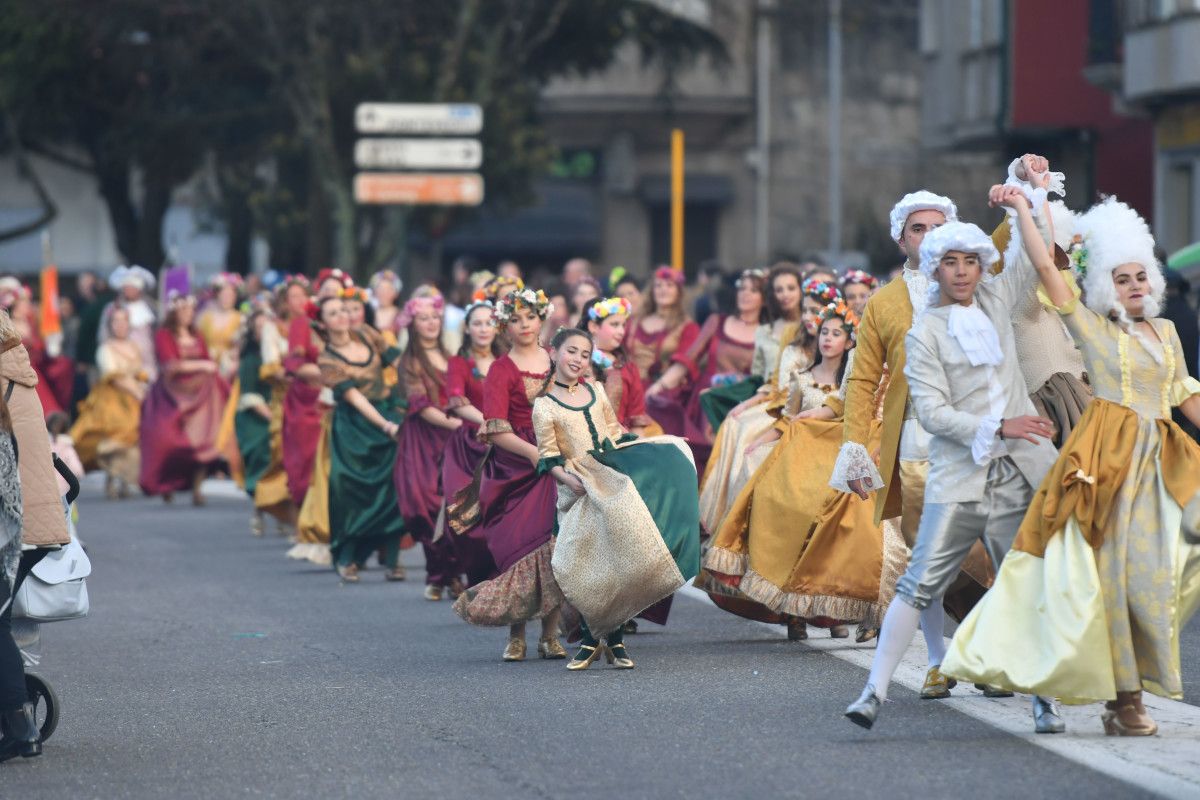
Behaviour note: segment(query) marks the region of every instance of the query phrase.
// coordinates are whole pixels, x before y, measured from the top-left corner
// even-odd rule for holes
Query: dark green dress
[[[330,438],[329,516],[333,562],[338,566],[364,563],[371,554],[381,549],[385,551],[385,567],[397,564],[403,524],[398,510],[393,477],[398,442],[383,433],[345,400],[346,392],[353,387],[362,393],[385,419],[400,424],[403,419],[403,402],[384,383],[383,368],[400,357],[400,350],[387,346],[380,335],[371,329],[364,329],[351,334],[370,348],[370,356],[364,363],[352,362],[328,345],[318,359],[323,381],[333,392],[336,403],[332,415]]]
[[[234,423],[237,444],[243,463],[245,492],[253,499],[259,480],[269,467],[271,458],[270,421],[254,410],[255,405],[269,403],[272,387],[259,376],[263,361],[259,347],[250,347],[241,353],[238,367],[239,397]]]

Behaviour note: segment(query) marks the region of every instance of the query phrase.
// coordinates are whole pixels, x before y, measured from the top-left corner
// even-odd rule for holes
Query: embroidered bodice
[[[571,407],[554,396],[542,395],[535,400],[533,408],[533,424],[541,461],[540,468],[569,463],[594,451],[612,448],[626,433],[617,420],[615,413],[603,391],[589,383],[583,383],[578,394],[581,407]]]
[[[549,372],[533,373],[521,370],[508,354],[493,362],[485,381],[482,413],[486,421],[480,432],[481,437],[500,433],[529,431],[532,427],[532,412],[533,402],[544,386]]]
[[[637,367],[643,382],[649,382],[657,379],[671,362],[673,356],[678,352],[686,353],[691,347],[699,333],[699,327],[693,322],[688,320],[672,328],[666,328],[656,333],[647,333],[642,326],[641,320],[635,320],[630,326],[625,342],[625,349],[629,357]]]
[[[356,388],[369,400],[376,401],[386,399],[391,393],[384,380],[383,371],[385,366],[395,361],[401,354],[396,348],[388,347],[380,335],[371,328],[363,328],[351,334],[369,349],[369,354],[365,361],[351,361],[333,346],[328,346],[318,355],[317,364],[320,369],[323,384],[333,390],[335,397],[340,400],[342,394],[349,388]]]

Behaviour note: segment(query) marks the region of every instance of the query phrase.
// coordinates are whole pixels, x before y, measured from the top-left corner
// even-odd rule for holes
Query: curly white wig
[[[1110,196],[1075,219],[1075,233],[1081,237],[1086,255],[1086,270],[1080,280],[1085,304],[1098,314],[1115,316],[1120,324],[1128,330],[1130,322],[1123,306],[1119,303],[1112,277],[1113,270],[1126,263],[1138,263],[1146,269],[1150,287],[1150,296],[1144,299],[1144,313],[1146,317],[1158,316],[1165,292],[1165,279],[1154,253],[1155,242],[1144,219],[1126,204]]]
[[[905,195],[892,209],[890,213],[890,230],[892,240],[899,242],[906,221],[911,214],[923,210],[933,210],[942,212],[945,216],[947,222],[957,221],[957,208],[953,201],[946,197],[938,195],[926,190],[919,190]]]
[[[977,254],[985,273],[1001,258],[990,237],[975,224],[954,221],[938,227],[925,236],[920,247],[920,260],[919,269],[932,282],[936,282],[935,274],[938,265],[945,254],[952,251],[957,251]]]

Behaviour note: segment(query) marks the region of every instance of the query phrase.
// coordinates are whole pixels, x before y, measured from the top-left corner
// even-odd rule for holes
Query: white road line
[[[1101,705],[1064,706],[1062,710],[1068,729],[1063,735],[1035,735],[1028,696],[1004,699],[989,699],[970,687],[958,686],[952,699],[935,701],[1097,772],[1110,775],[1142,789],[1171,798],[1200,798],[1200,707],[1145,694],[1145,703],[1160,728],[1158,737],[1105,737],[1099,718]],[[851,639],[811,638],[800,644],[868,670],[874,653],[874,643],[858,644]],[[917,635],[894,676],[894,683],[917,692],[923,685],[927,658],[922,638]],[[703,601],[716,610],[703,591],[689,584],[678,593]],[[888,726],[888,707],[885,703],[877,726]],[[757,623],[781,632],[781,626]],[[855,698],[846,697],[847,704]]]

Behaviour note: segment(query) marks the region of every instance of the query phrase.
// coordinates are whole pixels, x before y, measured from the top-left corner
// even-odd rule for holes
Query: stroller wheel
[[[26,684],[29,700],[33,704],[35,721],[41,734],[41,739],[44,743],[52,736],[58,724],[60,709],[60,701],[50,684],[38,675],[34,673],[26,673]]]

